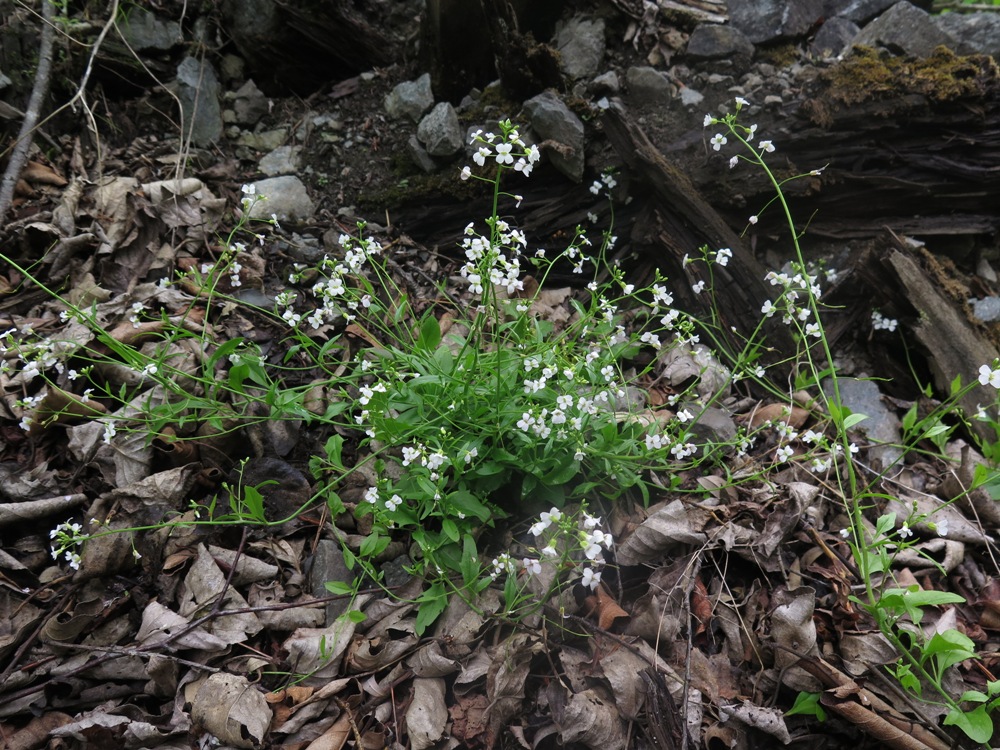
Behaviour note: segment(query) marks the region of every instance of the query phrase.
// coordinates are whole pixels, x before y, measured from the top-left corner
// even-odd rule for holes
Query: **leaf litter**
[[[214,742],[240,748],[657,747],[735,747],[800,741],[816,732],[814,720],[784,714],[797,691],[820,692],[820,704],[841,719],[828,730],[833,742],[856,745],[862,730],[892,748],[944,748],[949,741],[915,723],[938,715],[926,704],[906,706],[873,674],[894,656],[851,597],[856,580],[844,538],[843,502],[827,477],[789,469],[765,473],[764,450],[730,463],[731,475],[758,472],[759,481],[733,485],[721,474],[680,478],[684,493],[664,489],[648,507],[626,499],[610,509],[617,569],[590,592],[560,592],[522,623],[500,617],[501,593],[491,587],[469,602],[455,595],[427,633],[418,636],[416,599],[421,587],[404,569],[405,540],[395,538],[382,559],[392,597],[373,585],[351,600],[324,587],[349,575],[340,544],[357,552],[364,520],[332,523],[320,508],[290,524],[259,529],[191,526],[200,506],[221,498],[236,455],[250,455],[280,486],[263,491],[261,513],[275,523],[309,499],[308,479],[291,462],[306,466],[313,439],[295,425],[270,426],[265,412],[248,425],[235,417],[201,421],[195,441],[163,430],[153,443],[109,429],[171,396],[125,365],[101,367],[104,382],[135,394],[112,411],[55,389],[21,413],[13,404],[29,387],[22,375],[3,374],[7,418],[0,527],[9,532],[0,562],[1,725],[9,747],[69,746],[186,747]],[[112,336],[101,341],[52,302],[34,300],[11,316],[21,350],[40,343],[70,365],[155,333],[160,321],[133,322],[136,305],[157,309],[168,323],[223,345],[228,335],[257,329],[260,322],[248,308],[213,309],[197,287],[163,287],[143,280],[168,267],[196,268],[223,222],[224,203],[197,180],[139,185],[136,179],[116,176],[86,190],[72,180],[61,203],[32,225],[55,245],[39,272],[67,282],[67,299],[90,309]],[[1000,626],[998,585],[979,555],[994,544],[995,502],[971,487],[969,448],[954,440],[962,468],[910,466],[888,489],[883,512],[932,514],[949,529],[943,538],[926,525],[913,528],[926,539],[896,560],[898,579],[929,591],[953,585],[970,603],[934,611],[923,623],[929,632],[958,628],[991,645]],[[641,398],[646,422],[674,417],[665,400],[692,381],[711,399],[732,375],[701,348],[664,357]],[[712,430],[733,436],[736,422],[766,429],[817,427],[815,412],[800,405],[724,398]],[[70,515],[102,531],[159,525],[148,532],[100,533],[83,546],[77,570],[49,565],[48,525]],[[412,244],[397,271],[429,301],[438,293],[420,279],[435,276],[440,259]],[[563,327],[573,318],[572,289],[544,289],[532,306],[537,317]],[[981,688],[998,664],[987,653],[980,666],[952,674],[956,692]],[[186,367],[213,354],[181,343],[167,353],[182,381]],[[260,286],[274,285],[274,262],[257,253]],[[514,519],[506,537],[512,545],[525,538],[525,519]],[[365,329],[353,329],[359,347],[380,345]],[[265,347],[280,335],[260,330]]]

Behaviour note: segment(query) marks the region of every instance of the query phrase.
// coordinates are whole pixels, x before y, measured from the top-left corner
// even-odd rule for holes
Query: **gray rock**
[[[419,122],[422,115],[434,105],[430,74],[426,73],[415,80],[398,84],[385,98],[385,108],[390,117],[397,118],[408,117],[415,122]]]
[[[897,3],[865,27],[861,31],[852,41],[852,46],[884,47],[894,54],[901,53],[921,57],[929,56],[938,45],[953,45],[953,39],[935,24],[928,13],[903,0]]]
[[[816,35],[810,46],[810,51],[816,58],[838,57],[850,44],[860,30],[857,24],[845,17],[832,17],[825,22]]]
[[[881,444],[870,449],[869,456],[873,463],[878,462],[882,468],[896,464],[902,455],[899,446],[901,442],[900,421],[894,412],[883,403],[882,395],[877,384],[873,381],[850,378],[839,378],[838,383],[842,404],[850,409],[851,413],[863,414],[868,417],[854,428],[864,433],[871,442]],[[828,397],[832,398],[833,394],[831,381],[825,380],[822,386]]]
[[[269,219],[273,212],[281,222],[303,222],[315,213],[315,205],[309,197],[305,186],[297,176],[286,175],[264,179],[254,183],[257,195],[263,196],[267,200],[259,200],[252,208],[249,215],[253,218]]]
[[[223,123],[220,99],[220,85],[214,69],[210,62],[189,56],[184,58],[177,68],[176,91],[184,117],[185,133],[194,145],[201,147],[208,146],[221,138],[223,133]]]
[[[703,23],[696,27],[690,36],[686,52],[688,56],[694,60],[716,59],[740,55],[750,59],[754,52],[753,44],[740,30],[732,26]]]
[[[689,107],[699,105],[704,99],[704,95],[698,91],[689,87],[685,87],[680,90],[680,99],[682,104]]]
[[[292,174],[299,172],[300,164],[301,147],[285,145],[277,148],[265,155],[259,162],[259,170],[269,176]]]
[[[440,102],[420,122],[417,129],[417,137],[431,156],[450,156],[456,153],[463,147],[463,134],[459,125],[457,114],[451,104],[447,102]]]
[[[427,173],[431,173],[435,171],[437,166],[434,161],[420,143],[416,135],[411,135],[407,142],[407,146],[408,152],[415,164],[422,170]]]
[[[730,24],[738,29],[753,43],[769,42],[804,35],[823,18],[823,0],[729,0]]]
[[[996,297],[988,297],[981,299],[977,299],[971,300],[974,315],[984,322],[992,322],[1000,320],[1000,298]]]
[[[248,80],[234,93],[232,106],[235,114],[235,122],[239,124],[253,126],[268,112],[268,102],[267,98],[256,85],[253,80]]]
[[[564,74],[571,79],[589,78],[595,75],[599,69],[605,53],[605,23],[603,19],[590,20],[582,16],[574,16],[557,28],[555,40],[556,47],[560,54],[560,66]]]
[[[673,95],[674,89],[672,82],[664,73],[654,68],[645,66],[629,67],[626,73],[626,82],[630,94],[646,103],[664,103],[669,102]]]
[[[219,70],[222,80],[230,83],[244,79],[246,62],[242,58],[233,54],[226,54],[221,59],[219,63]]]
[[[11,78],[6,75],[0,69],[0,91],[10,86],[13,82]]]
[[[893,5],[897,0],[826,0],[824,6],[824,13],[827,18],[840,17],[861,24],[868,22]]]
[[[567,148],[564,149],[547,148],[546,153],[555,168],[574,181],[578,182],[582,179],[584,168],[584,127],[582,122],[562,101],[558,96],[550,92],[544,92],[523,103],[528,116],[532,130],[542,140],[551,140]]]
[[[731,443],[737,435],[737,427],[731,414],[723,409],[714,407],[702,408],[696,405],[686,405],[687,410],[697,416],[697,421],[691,424],[688,429],[694,435],[696,443]]]
[[[596,96],[613,96],[618,94],[620,90],[620,83],[617,74],[613,71],[607,71],[599,76],[595,77],[590,84],[590,91]]]
[[[281,146],[288,137],[288,131],[285,129],[277,129],[253,133],[240,131],[236,139],[236,144],[240,146],[244,146],[257,151],[269,152],[274,150]]]
[[[935,24],[954,39],[956,51],[961,54],[986,54],[1000,61],[1000,14],[993,12],[978,12],[976,13],[949,13],[932,17]]]
[[[125,16],[124,22],[119,25],[122,35],[131,48],[137,51],[153,50],[158,51],[168,51],[175,46],[184,43],[183,34],[180,26],[177,22],[159,19],[156,15],[138,6],[132,6]]]
[[[325,585],[329,582],[337,582],[349,584],[354,580],[354,574],[346,564],[339,544],[335,540],[325,539],[318,542],[308,574],[308,582],[312,595],[317,598],[325,598],[331,594]],[[346,596],[340,600],[329,602],[326,606],[326,623],[331,626],[339,615],[344,613],[350,607],[351,598]]]

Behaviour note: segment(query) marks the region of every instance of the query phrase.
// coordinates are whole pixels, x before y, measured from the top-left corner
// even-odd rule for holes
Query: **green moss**
[[[789,43],[785,43],[771,47],[762,49],[759,53],[762,60],[775,66],[781,68],[787,67],[799,60],[800,54],[796,45]]]
[[[828,88],[825,94],[830,99],[848,105],[914,94],[919,94],[933,101],[948,101],[969,96],[980,97],[995,91],[1000,76],[995,62],[987,56],[959,56],[945,47],[938,47],[931,56],[916,61],[879,52],[869,48],[857,48],[853,55],[823,75]]]

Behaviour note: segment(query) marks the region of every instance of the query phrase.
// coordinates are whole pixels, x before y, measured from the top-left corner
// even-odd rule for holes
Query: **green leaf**
[[[360,623],[366,620],[367,616],[363,611],[357,610],[349,610],[346,614],[348,620],[355,623]]]
[[[923,646],[921,662],[925,662],[928,659],[933,659],[937,672],[940,676],[946,669],[967,659],[978,658],[973,641],[955,629],[950,629],[941,633],[937,633]]]
[[[463,551],[460,566],[460,571],[463,577],[463,581],[467,586],[472,584],[479,576],[480,572],[480,566],[476,544],[474,537],[470,534],[466,534],[463,539]]]
[[[459,541],[460,537],[460,533],[457,525],[451,518],[444,518],[442,521],[442,531],[448,538],[455,542]]]
[[[827,717],[826,712],[820,704],[821,693],[801,692],[797,696],[794,704],[785,714],[786,716],[797,715],[807,715],[814,716],[820,721],[825,721]]]
[[[448,502],[457,510],[465,514],[474,516],[483,522],[487,521],[491,518],[492,514],[488,508],[479,500],[468,491],[460,490],[448,494]]]
[[[447,604],[447,596],[443,584],[440,582],[436,582],[418,598],[419,606],[415,622],[415,633],[421,637],[426,630],[444,610]]]
[[[867,415],[859,413],[853,413],[846,416],[843,421],[843,429],[847,430],[869,418]]]
[[[335,595],[351,595],[354,590],[352,585],[341,581],[329,581],[324,584],[326,590]]]
[[[419,337],[417,343],[418,347],[427,351],[431,351],[437,348],[441,340],[441,333],[439,323],[432,313],[428,312],[421,321]]]
[[[947,726],[956,726],[964,732],[972,741],[982,744],[988,743],[992,739],[993,733],[993,722],[983,704],[972,711],[964,712],[956,708],[952,709],[945,718],[943,723]]]
[[[344,470],[342,455],[342,450],[344,442],[344,437],[339,434],[333,434],[327,441],[325,445],[325,453],[330,464],[337,469]]]

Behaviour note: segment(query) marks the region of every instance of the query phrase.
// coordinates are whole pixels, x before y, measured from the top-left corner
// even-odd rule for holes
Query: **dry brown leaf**
[[[68,181],[56,172],[52,167],[33,161],[28,161],[21,173],[21,178],[32,184],[42,184],[60,187],[67,185]]]
[[[629,615],[616,601],[603,584],[599,584],[594,594],[587,597],[585,601],[585,615],[594,615],[599,627],[604,630],[610,630],[617,619],[628,619]]]
[[[343,712],[332,725],[317,738],[306,747],[306,750],[340,750],[352,736],[353,732],[350,715],[346,712]]]
[[[775,653],[775,665],[781,669],[781,682],[794,690],[816,692],[822,687],[815,678],[797,665],[802,656],[818,655],[816,626],[813,617],[815,606],[815,589],[805,586],[790,591],[778,590],[774,596],[775,607],[771,616],[771,637],[777,646]]]
[[[702,545],[707,538],[703,530],[709,518],[709,514],[703,510],[688,506],[679,500],[674,500],[660,507],[641,523],[633,532],[620,542],[616,549],[616,559],[620,565],[636,565],[654,560],[662,556],[667,550],[680,545]]]
[[[272,711],[262,693],[244,677],[220,672],[208,676],[198,689],[192,704],[191,715],[194,721],[223,742],[241,748],[254,748],[262,745],[272,718]]]
[[[595,750],[606,750],[625,747],[625,733],[621,716],[617,708],[595,688],[578,693],[571,693],[557,681],[551,681],[546,691],[553,719],[559,730],[560,741],[565,745],[577,742]]]
[[[413,696],[406,713],[406,726],[411,748],[415,750],[424,750],[434,745],[444,734],[449,715],[445,702],[446,684],[442,678],[416,678],[413,682]]]
[[[801,407],[782,403],[772,403],[760,407],[751,414],[749,422],[751,428],[756,429],[769,422],[773,423],[782,422],[793,428],[798,429],[804,425],[809,416],[809,412]]]
[[[711,621],[713,608],[711,600],[709,599],[707,590],[699,575],[695,580],[691,595],[691,613],[697,623],[695,631],[695,635],[699,635],[707,630],[708,626]]]

